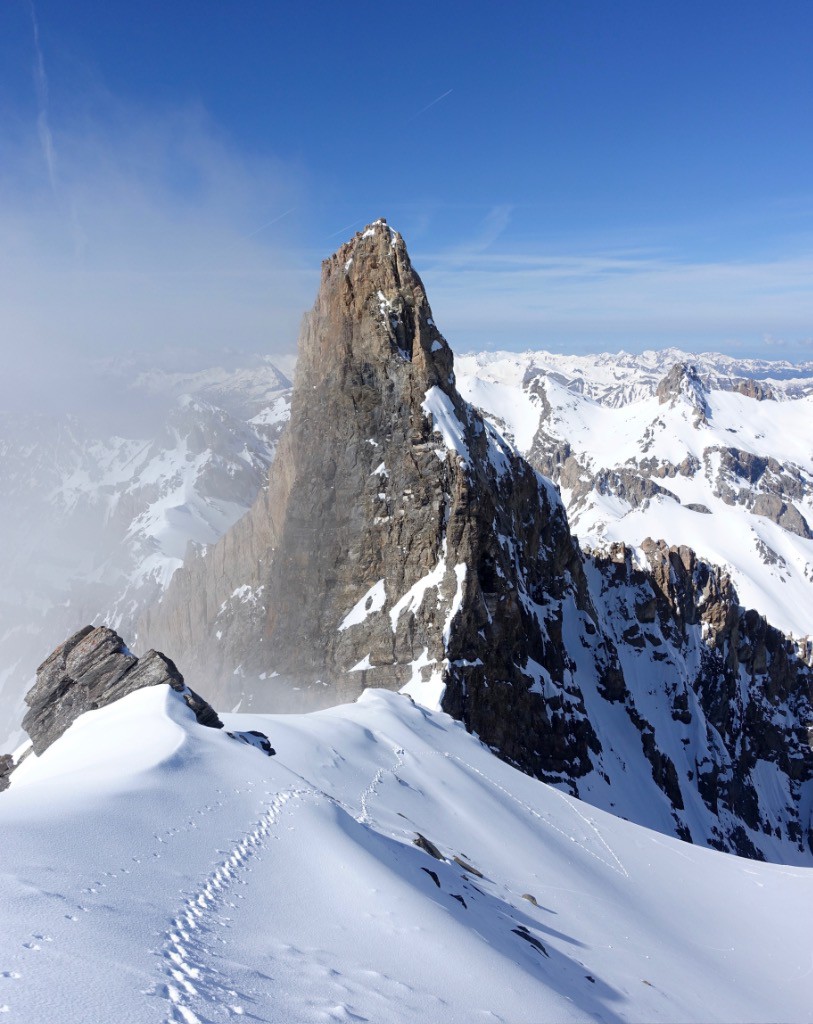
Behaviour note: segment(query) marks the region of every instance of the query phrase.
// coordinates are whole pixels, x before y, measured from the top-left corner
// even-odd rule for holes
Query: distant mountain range
[[[603,547],[620,540],[638,549],[647,536],[690,546],[701,556],[729,570],[742,602],[766,615],[770,621],[799,637],[812,633],[813,525],[813,363],[792,364],[670,351],[574,357],[544,353],[484,353],[457,358],[460,392],[504,430],[530,462],[559,485],[572,528],[586,547]]]

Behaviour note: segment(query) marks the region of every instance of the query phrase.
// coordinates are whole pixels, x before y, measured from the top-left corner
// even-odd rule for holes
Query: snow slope
[[[792,503],[810,525],[813,518],[813,365],[749,360],[668,350],[631,355],[562,356],[549,353],[483,353],[456,358],[458,384],[464,397],[487,413],[537,467],[555,473],[559,468],[544,464],[543,457],[567,452],[581,472],[558,477],[571,528],[585,546],[602,548],[618,540],[638,549],[647,536],[691,547],[702,557],[729,570],[743,605],[758,609],[774,625],[798,637],[813,634],[813,541],[754,511],[754,501],[769,491]],[[696,365],[702,385],[706,416],[698,418],[698,407],[682,394],[663,404],[656,395],[657,386],[673,365],[682,362]],[[758,480],[731,473],[727,451],[739,452],[773,466]],[[663,494],[633,498],[611,479],[620,472],[655,484]],[[773,397],[762,402],[731,389],[750,379],[770,388]],[[541,450],[537,430],[545,432]]]
[[[219,1022],[243,1018],[275,1022],[578,1021],[800,1021],[809,1019],[811,870],[760,864],[686,845],[591,808],[511,769],[448,717],[418,708],[402,695],[367,690],[358,703],[304,716],[230,716],[229,727],[267,730],[279,754],[271,759],[198,724],[168,687],[155,687],[83,717],[39,759],[27,759],[0,800],[1,862],[0,1007],[12,1022]],[[417,832],[439,848],[442,862],[412,845]]]

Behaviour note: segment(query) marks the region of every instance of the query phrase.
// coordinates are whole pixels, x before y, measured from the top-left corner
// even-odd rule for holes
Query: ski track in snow
[[[379,768],[368,786],[362,794],[360,799],[361,807],[361,813],[356,817],[356,821],[362,824],[371,824],[372,820],[368,808],[369,802],[375,795],[385,775],[391,774],[396,775],[398,769],[405,765],[404,756],[405,752],[403,748],[393,746],[393,750],[396,760],[392,766]]]
[[[253,997],[239,994],[212,962],[216,957],[213,947],[228,942],[220,932],[231,926],[227,909],[238,907],[232,898],[235,885],[249,885],[244,876],[251,861],[263,847],[271,835],[283,809],[289,801],[316,794],[314,789],[292,789],[277,793],[264,814],[209,875],[199,888],[187,898],[166,932],[160,953],[168,979],[154,992],[167,1002],[167,1024],[207,1024],[214,1019],[228,1020],[247,1014],[243,1004]],[[237,900],[244,897],[234,894]]]
[[[612,859],[612,862],[600,856],[573,836],[561,829],[539,812],[481,771],[458,756],[449,752],[435,752],[437,756],[442,756],[449,760],[453,760],[476,774],[502,793],[533,817],[579,846],[588,854],[610,869],[628,879],[629,873],[596,826],[591,820],[575,808],[565,795],[553,787],[549,787],[550,791],[556,794],[581,821],[589,827]]]
[[[162,981],[144,993],[165,1003],[165,1024],[212,1024],[239,1019],[266,1020],[252,1006],[255,996],[235,990],[227,976],[216,966],[220,949],[228,944],[227,933],[233,922],[229,912],[237,909],[244,895],[235,891],[237,887],[250,885],[245,875],[251,870],[251,862],[262,850],[273,833],[286,804],[308,797],[323,797],[352,814],[349,807],[293,771],[303,784],[278,792],[258,819],[172,915],[156,954],[161,960]],[[580,847],[606,867],[628,878],[626,869],[592,821],[573,807],[563,794],[550,788],[595,835],[611,859],[604,858],[554,823],[475,766],[449,751],[431,752],[454,762],[482,779],[533,817]],[[129,864],[97,874],[92,882],[79,887],[83,902],[76,903],[76,911],[91,913],[94,907],[87,897],[110,899],[115,879],[152,869],[163,852],[152,848],[132,854]],[[379,768],[359,797],[360,813],[352,815],[358,823],[370,827],[375,824],[369,808],[387,775],[396,776],[405,763],[405,748],[392,744],[393,764]],[[216,794],[224,799],[212,799],[190,814],[185,824],[152,834],[152,842],[170,847],[175,836],[199,830],[199,819],[225,806],[225,795],[219,789]],[[53,941],[52,937],[38,932],[21,944],[28,953],[42,951],[41,943]],[[5,971],[1,977],[11,980],[21,977],[18,971]],[[0,1014],[11,1012],[12,1007],[0,1002]],[[66,913],[66,920],[78,921],[76,914]]]
[[[81,887],[80,892],[83,897],[106,895],[101,891],[109,888],[111,882],[125,875],[131,875],[140,871],[151,870],[156,860],[161,859],[163,853],[157,850],[148,850],[132,853],[129,866],[122,865],[116,870],[103,871],[92,881]],[[198,830],[200,818],[215,812],[226,804],[222,798],[204,804],[193,813],[184,825],[152,833],[152,838],[157,844],[171,848],[172,840],[177,836]],[[80,903],[76,908],[83,912],[91,912],[92,908]],[[217,795],[222,796],[224,791],[218,790]],[[72,921],[77,918],[67,915]],[[241,793],[238,788],[235,793]]]

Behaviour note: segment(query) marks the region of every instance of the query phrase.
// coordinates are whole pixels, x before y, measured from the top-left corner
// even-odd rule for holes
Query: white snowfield
[[[25,761],[0,799],[0,1008],[8,1020],[36,1024],[263,1021],[284,1024],[339,1021],[402,1022],[666,1022],[809,1021],[812,968],[809,916],[813,898],[813,870],[755,863],[681,843],[598,811],[510,768],[446,715],[428,712],[401,695],[367,690],[358,703],[304,716],[228,716],[230,728],[266,730],[279,754],[272,759],[198,723],[170,689],[155,686],[83,717],[40,758]],[[418,832],[440,850],[442,862],[412,844]]]
[[[631,355],[563,356],[545,352],[476,354],[456,357],[460,393],[512,437],[518,450],[527,455],[544,415],[541,400],[529,390],[526,373],[543,382],[550,413],[544,420],[545,433],[570,445],[573,457],[593,476],[601,470],[635,468],[644,460],[678,467],[687,457],[697,460],[695,475],[648,476],[672,495],[657,496],[636,507],[616,495],[594,488],[586,498],[561,488],[571,528],[585,546],[602,547],[619,540],[637,549],[647,537],[692,547],[702,557],[729,570],[743,606],[756,608],[774,625],[798,637],[813,634],[813,542],[738,504],[729,505],[719,495],[720,448],[735,448],[799,471],[809,494],[803,498],[787,497],[813,526],[813,365],[741,360],[669,350]],[[654,393],[658,383],[676,362],[695,364],[707,386],[707,422],[696,422],[696,411],[686,396],[662,405]],[[752,376],[773,388],[777,400],[758,401],[727,389],[732,379]],[[731,486],[758,493],[759,487],[735,478]],[[686,507],[706,506],[709,515]]]

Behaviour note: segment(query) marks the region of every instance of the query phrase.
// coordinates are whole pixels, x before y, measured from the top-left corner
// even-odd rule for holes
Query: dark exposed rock
[[[711,514],[711,510],[704,504],[700,503],[687,503],[685,507],[695,512],[702,514]]]
[[[772,388],[764,382],[756,380],[752,378],[738,378],[731,381],[731,390],[747,397],[752,398],[758,401],[775,400],[776,396]]]
[[[778,495],[761,493],[754,498],[751,509],[755,514],[765,516],[790,532],[807,539],[812,537],[807,521],[794,504],[785,502]]]
[[[437,860],[444,861],[445,858],[438,848],[422,834],[418,833],[413,841],[413,844]]]
[[[256,730],[234,732],[230,731],[226,734],[232,738],[247,745],[252,746],[260,750],[268,756],[274,756],[276,752],[265,734]]]
[[[758,552],[763,561],[767,565],[778,565],[782,566],[786,565],[785,560],[772,548],[764,542],[761,538],[757,538],[755,544]]]
[[[222,729],[222,723],[210,705],[187,686],[172,661],[159,652],[150,650],[140,659],[135,657],[116,633],[108,628],[86,626],[60,645],[38,669],[36,682],[25,698],[30,709],[22,722],[32,741],[34,752],[39,756],[70,727],[75,719],[85,712],[106,706],[136,690],[165,683],[181,694],[200,724]]]
[[[642,545],[650,571],[634,568],[628,556],[621,574],[617,548],[606,559],[605,588],[626,587],[641,595],[655,595],[657,627],[667,642],[666,662],[674,666],[674,678],[683,680],[672,695],[672,717],[686,726],[698,716],[691,706],[696,700],[705,728],[714,734],[711,752],[722,744],[725,751],[696,764],[697,787],[707,807],[722,818],[727,812],[734,820],[730,829],[721,832],[711,844],[750,857],[760,856],[741,824],[758,831],[763,815],[760,791],[753,786],[751,774],[760,760],[770,763],[785,776],[794,800],[787,808],[786,835],[798,838],[800,849],[813,850],[813,832],[799,816],[801,788],[813,779],[813,756],[805,727],[813,715],[813,659],[806,643],[796,646],[755,611],[742,609],[727,573],[698,559],[691,549],[648,539]],[[644,748],[655,778],[675,808],[680,808],[679,785],[674,763],[658,749],[654,730],[635,707],[632,694],[628,694],[628,714],[638,722]],[[699,664],[684,660],[683,651],[700,653]],[[783,719],[795,723],[786,729],[776,724]],[[694,647],[698,632],[704,643]],[[628,654],[622,651],[622,662],[629,664]]]
[[[689,456],[679,466],[668,463],[658,463],[653,459],[642,459],[640,463],[592,471],[573,456],[569,443],[550,434],[545,428],[545,407],[550,413],[550,405],[545,398],[540,424],[527,455],[528,461],[541,473],[555,482],[570,493],[570,510],[580,510],[594,494],[613,495],[628,503],[633,508],[646,508],[655,497],[667,498],[680,503],[679,497],[667,487],[656,482],[652,477],[663,479],[679,475],[692,476],[700,464]],[[544,382],[536,379],[530,392],[540,397],[544,395]]]
[[[720,449],[722,468],[735,476],[752,484],[757,483],[766,471],[769,459],[733,447]]]
[[[13,759],[9,754],[0,755],[0,793],[9,787],[9,777],[14,767]]]
[[[518,926],[511,931],[527,942],[548,958],[549,955],[543,944],[534,936],[530,932],[527,927],[523,925]]]
[[[484,878],[483,873],[469,863],[463,858],[455,855],[452,860],[467,872],[479,878]]]
[[[682,398],[688,401],[694,410],[694,420],[695,426],[707,422],[710,412],[703,383],[695,366],[685,363],[676,363],[658,385],[656,391],[660,404],[673,404]]]
[[[635,605],[635,615],[639,622],[644,623],[651,623],[655,621],[657,608],[655,597]]]
[[[804,499],[811,494],[811,482],[798,468],[782,465],[770,457],[763,457],[732,447],[712,447],[704,451],[704,459],[709,466],[712,456],[719,455],[719,467],[714,483],[716,492],[728,505],[741,504],[756,514],[767,517],[789,531],[807,539],[813,537],[806,519],[789,498]]]

